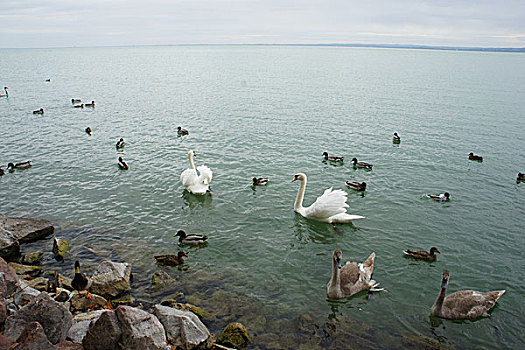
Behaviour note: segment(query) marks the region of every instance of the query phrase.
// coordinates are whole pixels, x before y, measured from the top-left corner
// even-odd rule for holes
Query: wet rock
[[[81,344],[88,331],[90,325],[92,321],[90,320],[86,320],[78,322],[77,322],[72,325],[72,326],[68,331],[66,339],[74,343]]]
[[[103,312],[96,321],[91,322],[87,333],[84,337],[82,343],[86,350],[97,350],[116,349],[120,349],[119,343],[122,333],[117,316],[114,311],[107,310]]]
[[[96,311],[92,311],[78,314],[73,317],[73,321],[74,323],[78,322],[87,321],[95,321],[107,310],[94,310]]]
[[[67,290],[63,288],[57,288],[54,298],[56,301],[60,302],[64,302],[68,300],[69,300],[70,294],[71,293]]]
[[[72,280],[72,279],[60,274],[58,274],[56,278],[57,282],[57,287],[65,288],[66,289],[70,291],[73,291],[74,289],[71,284]]]
[[[10,298],[13,294],[21,289],[20,285],[19,280],[14,269],[7,264],[5,260],[0,257],[0,272],[3,276],[3,282],[0,282],[1,283],[5,284],[6,290],[6,298]]]
[[[69,242],[64,239],[62,239],[54,237],[52,250],[54,255],[54,258],[58,261],[62,261],[65,257],[69,249]]]
[[[30,280],[25,280],[24,283],[29,286],[40,291],[47,291],[49,280],[45,278],[41,277],[37,277],[37,278]]]
[[[41,292],[27,285],[22,280],[21,284],[22,288],[20,292],[19,292],[14,295],[14,303],[20,307],[23,307],[37,297]]]
[[[402,344],[404,349],[418,349],[433,350],[437,349],[441,350],[446,349],[452,349],[453,347],[447,344],[442,343],[437,340],[426,337],[420,334],[403,334]]]
[[[57,344],[55,346],[55,350],[84,350],[82,344],[77,344],[66,340],[62,340]]]
[[[125,295],[127,296],[123,296],[117,299],[113,299],[111,300],[111,304],[115,307],[121,305],[127,305],[131,304],[135,302],[135,299],[130,295]]]
[[[42,258],[43,254],[43,252],[39,251],[40,252],[28,253],[24,254],[22,258],[22,264],[27,265],[32,265],[39,264]]]
[[[46,293],[42,292],[34,299],[22,308],[15,314],[9,317],[6,322],[4,335],[11,338],[17,338],[28,324],[34,321],[40,322],[49,341],[54,344],[58,343],[61,339],[65,339],[67,332],[72,324],[72,314],[62,304],[55,301]]]
[[[229,346],[237,348],[241,348],[245,347],[250,340],[246,329],[241,323],[235,322],[228,325],[221,333],[217,339],[217,343],[227,346]]]
[[[43,328],[38,322],[28,322],[25,327],[14,344],[11,347],[11,349],[16,350],[55,350],[55,349],[51,342],[47,338]]]
[[[11,261],[8,265],[13,268],[17,275],[28,275],[32,277],[35,277],[41,274],[42,270],[42,268],[37,266],[29,266],[16,263],[12,262]]]
[[[179,303],[177,302],[173,299],[165,299],[161,301],[161,305],[164,306],[169,306],[169,307],[184,311],[189,311],[195,314],[201,318],[201,319],[207,315],[205,311],[201,308],[197,306],[190,304]]]
[[[178,310],[167,306],[155,305],[153,311],[163,325],[169,342],[174,345],[181,347],[187,350],[192,349],[204,342],[210,337],[210,333],[206,327],[194,313],[187,311]]]
[[[21,254],[20,249],[20,245],[18,241],[12,233],[0,227],[0,257],[8,261],[19,261]]]
[[[89,311],[99,309],[103,309],[107,305],[108,301],[104,298],[98,295],[91,293],[88,295],[85,293],[80,293],[76,292],[70,301],[71,305],[71,311]]]
[[[53,224],[47,220],[11,217],[0,214],[0,228],[1,228],[12,233],[14,238],[20,243],[25,243],[34,241],[47,236],[54,232]]]
[[[126,345],[126,349],[131,350],[154,349],[168,349],[164,327],[155,316],[139,309],[128,306],[119,306],[115,311],[116,314],[121,326],[122,334],[121,342]]]
[[[125,263],[117,263],[109,261],[105,261],[100,263],[92,277],[92,284],[90,290],[94,293],[107,297],[115,297],[120,294],[131,290],[131,264]]]
[[[163,271],[157,271],[153,274],[152,279],[152,285],[153,289],[159,289],[174,285],[178,283],[176,279],[170,276],[170,275]]]

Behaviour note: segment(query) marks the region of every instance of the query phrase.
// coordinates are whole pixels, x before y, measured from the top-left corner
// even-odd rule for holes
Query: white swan
[[[347,223],[359,219],[366,218],[358,215],[351,215],[346,212],[346,208],[350,206],[346,203],[347,197],[347,193],[341,190],[332,190],[332,188],[327,189],[311,206],[305,208],[303,205],[304,194],[308,177],[303,173],[298,173],[292,181],[300,180],[301,184],[294,205],[294,210],[306,218],[328,223]]]
[[[186,188],[189,192],[193,194],[204,195],[209,189],[209,185],[212,179],[213,172],[207,166],[203,165],[196,168],[201,173],[198,175],[193,162],[193,156],[197,156],[193,150],[188,151],[188,159],[191,167],[183,171],[180,177],[181,182]]]

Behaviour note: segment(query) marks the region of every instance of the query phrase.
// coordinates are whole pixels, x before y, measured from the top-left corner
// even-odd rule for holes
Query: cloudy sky
[[[0,0],[0,48],[17,47],[51,47],[204,43],[356,43],[502,47],[525,47],[525,0],[362,0],[358,1],[352,0]]]

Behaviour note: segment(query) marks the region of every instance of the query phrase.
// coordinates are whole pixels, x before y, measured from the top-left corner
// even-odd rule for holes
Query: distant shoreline
[[[83,47],[79,46],[51,47],[34,47],[18,48],[14,47],[10,48],[0,48],[0,50],[17,49],[25,50],[26,49],[58,49],[81,48],[107,48],[130,47],[142,47],[197,46],[277,46],[300,47],[339,47],[362,48],[376,48],[399,49],[431,50],[450,51],[481,52],[498,52],[521,53],[525,53],[525,47],[520,48],[498,47],[466,47],[444,46],[423,45],[405,44],[366,44],[354,43],[350,44],[338,43],[329,43],[293,44],[295,43],[281,44],[263,43],[259,44],[255,43],[196,43],[183,43],[181,44],[170,44],[148,45],[118,45],[96,46],[87,46]]]

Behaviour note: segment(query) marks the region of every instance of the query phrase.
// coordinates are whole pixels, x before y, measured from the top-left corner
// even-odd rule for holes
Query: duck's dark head
[[[361,187],[366,188],[367,186],[366,182],[362,182],[361,185]]]
[[[323,154],[322,154],[326,160],[328,157],[328,153],[327,152],[323,152]]]
[[[442,289],[446,289],[448,284],[450,273],[448,270],[444,270],[442,274],[442,286],[441,284]]]
[[[339,249],[335,249],[333,253],[333,258],[334,262],[336,262],[339,269],[343,268],[342,267],[341,261],[342,257],[342,251]]]
[[[12,163],[8,163],[7,167],[8,171],[9,169],[13,169],[14,168],[14,164]]]
[[[122,157],[119,157],[118,160],[119,162],[123,162],[123,161]]]
[[[449,199],[450,198],[450,194],[447,192],[444,193],[445,198]]]
[[[74,265],[75,269],[75,272],[78,273],[80,272],[80,264],[78,260],[74,262],[76,263]]]
[[[255,176],[252,180],[252,184],[256,184],[258,181],[258,180]]]
[[[124,142],[124,139],[122,138],[120,138],[120,142]]]
[[[351,162],[355,163],[353,164],[357,163],[358,159],[357,161],[357,158],[352,158]]]
[[[182,126],[178,126],[177,129],[179,132],[180,132],[182,128],[180,127]]]
[[[431,247],[430,252],[431,255],[434,255],[436,253],[440,253],[440,251],[435,247]]]
[[[176,236],[180,236],[181,238],[185,238],[186,236],[186,235],[185,231],[181,230],[180,230],[175,234],[175,238]]]
[[[181,251],[179,251],[177,256],[178,256],[179,259],[183,257],[189,257],[185,252]]]
[[[393,135],[396,137],[398,137],[397,131],[396,133],[395,131]]]

